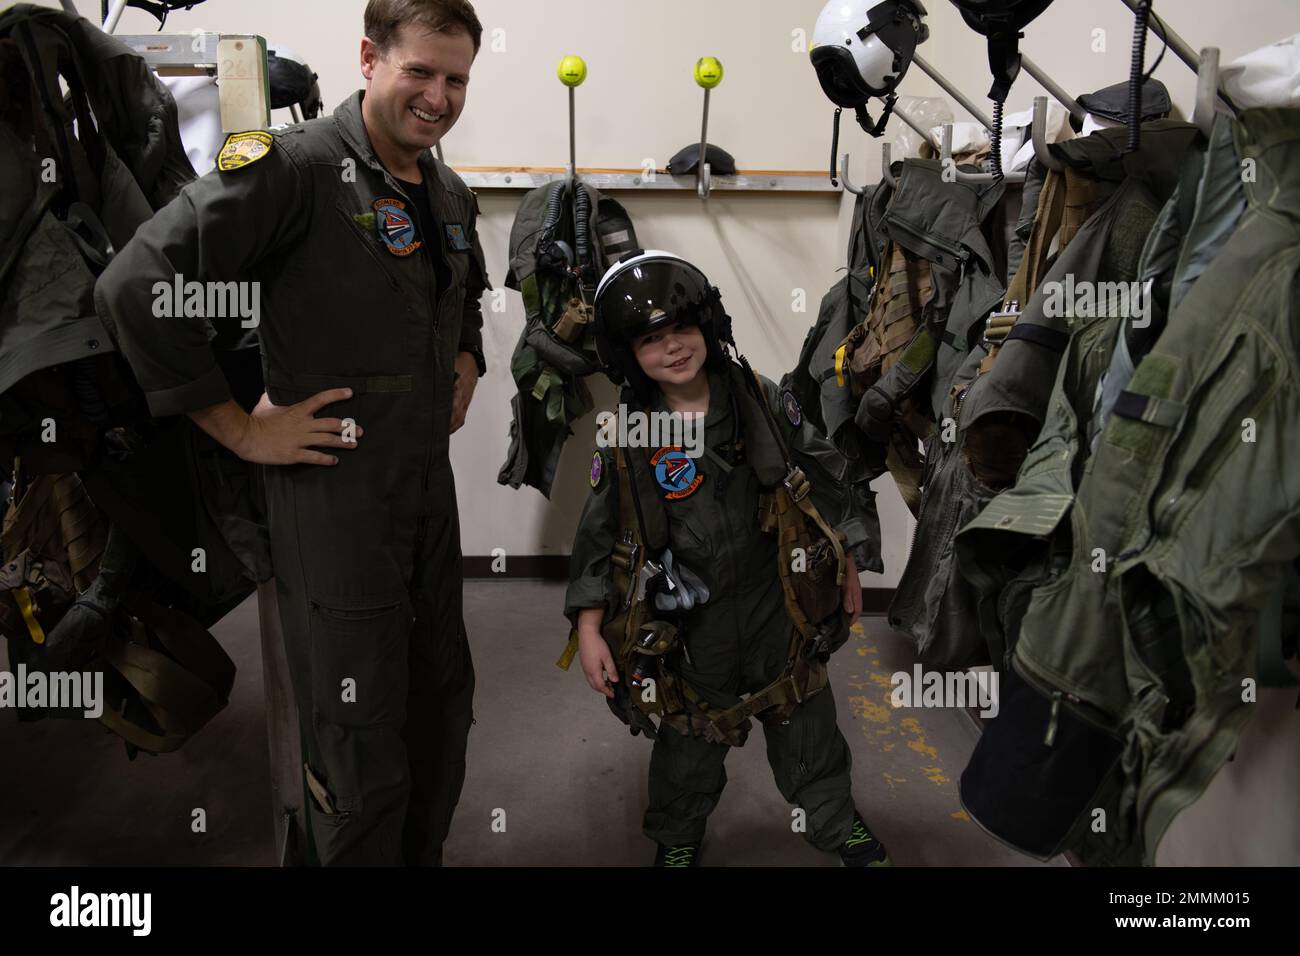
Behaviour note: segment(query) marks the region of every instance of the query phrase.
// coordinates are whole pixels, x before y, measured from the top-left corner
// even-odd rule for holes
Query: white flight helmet
[[[922,19],[926,12],[919,0],[885,0],[872,4],[867,0],[830,0],[819,15],[814,31],[810,57],[824,92],[837,107],[854,109],[862,128],[874,136],[880,136],[893,106],[895,91],[909,67],[916,46],[928,38],[929,31]],[[873,122],[865,106],[872,97],[885,100],[885,109],[879,121]]]

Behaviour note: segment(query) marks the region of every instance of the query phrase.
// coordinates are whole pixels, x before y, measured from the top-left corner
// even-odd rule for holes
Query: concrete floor
[[[567,629],[558,612],[564,586],[534,581],[470,581],[466,587],[466,614],[478,679],[466,785],[444,856],[448,865],[643,865],[653,857],[653,845],[640,834],[650,744],[625,732],[575,670],[565,673],[555,666]],[[252,598],[214,630],[239,669],[229,706],[179,753],[127,761],[121,740],[82,720],[17,724],[14,711],[0,711],[0,865],[275,865],[256,608]],[[853,751],[856,803],[898,865],[1040,865],[986,836],[959,807],[956,782],[973,746],[975,732],[966,716],[951,710],[896,710],[889,705],[889,674],[912,667],[910,646],[892,634],[881,618],[864,618],[848,644],[832,659],[831,678],[843,731]],[[728,758],[729,784],[712,819],[704,851],[706,865],[837,865],[838,857],[813,850],[791,831],[791,809],[775,790],[757,729],[749,744]],[[206,812],[206,832],[194,832],[195,809]]]

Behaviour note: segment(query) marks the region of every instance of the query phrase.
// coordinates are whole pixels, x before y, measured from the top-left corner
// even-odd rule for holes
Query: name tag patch
[[[452,250],[456,251],[465,252],[470,251],[471,247],[465,234],[464,226],[459,223],[446,223],[444,227],[449,246]]]

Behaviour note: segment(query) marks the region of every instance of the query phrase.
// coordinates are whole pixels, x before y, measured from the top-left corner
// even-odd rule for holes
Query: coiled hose
[[[574,229],[576,264],[580,274],[589,279],[596,275],[595,263],[592,257],[589,231],[591,207],[590,198],[585,185],[575,180],[574,187]]]
[[[1140,146],[1141,124],[1141,105],[1145,52],[1148,23],[1152,11],[1153,0],[1144,0],[1135,13],[1135,19],[1131,59],[1128,98],[1128,132],[1126,152],[1136,152]]]
[[[1002,136],[1004,103],[996,99],[993,104],[993,127],[991,133],[990,158],[993,175],[999,178],[1003,177],[1001,142]]]

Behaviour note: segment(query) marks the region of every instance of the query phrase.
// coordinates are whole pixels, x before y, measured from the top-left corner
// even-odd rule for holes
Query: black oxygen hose
[[[574,226],[576,265],[580,273],[587,272],[591,275],[595,275],[594,263],[592,259],[589,235],[590,215],[591,209],[590,198],[584,185],[574,180]]]
[[[838,178],[837,161],[838,147],[840,132],[840,120],[842,112],[841,108],[837,107],[834,114],[833,125],[833,132],[829,167],[831,184],[836,187],[840,186]]]
[[[547,210],[542,229],[542,235],[543,239],[549,238],[558,224],[560,217],[565,188],[563,180],[551,184],[547,200]]]
[[[991,133],[990,160],[994,177],[1003,178],[1001,142],[1002,137],[1004,102],[996,99],[993,104],[993,127]]]
[[[1128,132],[1126,152],[1136,152],[1140,146],[1141,122],[1141,103],[1143,82],[1145,51],[1148,24],[1154,0],[1144,0],[1135,12],[1128,96]]]

